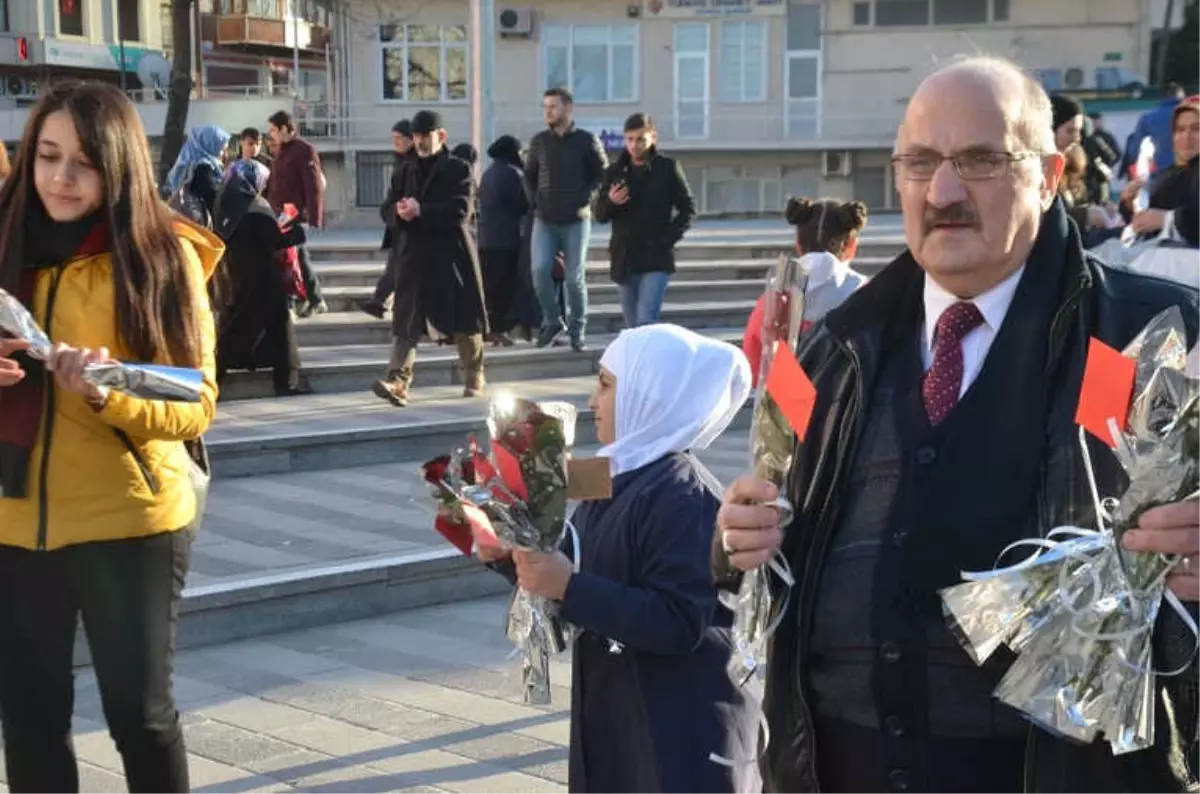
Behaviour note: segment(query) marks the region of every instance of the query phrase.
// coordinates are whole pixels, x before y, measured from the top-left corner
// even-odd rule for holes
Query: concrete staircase
[[[385,371],[389,324],[356,311],[355,301],[369,293],[384,266],[376,232],[319,236],[310,246],[332,311],[298,323],[304,378],[316,393],[305,397],[275,398],[268,373],[234,373],[225,387],[217,421],[207,437],[215,476],[208,515],[196,545],[191,583],[185,594],[180,640],[187,647],[454,599],[474,597],[504,589],[503,581],[455,553],[432,529],[432,506],[418,477],[419,462],[462,445],[468,434],[484,434],[485,402],[461,397],[461,378],[452,348],[423,347],[419,350],[413,403],[401,410],[376,398],[368,388]],[[788,227],[706,230],[702,225],[678,249],[679,268],[667,296],[662,318],[737,343],[770,264],[792,245]],[[490,390],[505,388],[534,399],[566,399],[581,407],[577,443],[584,452],[595,442],[587,402],[603,348],[621,327],[616,288],[608,280],[605,232],[599,228],[589,252],[590,318],[588,351],[578,354],[565,347],[538,350],[524,342],[510,348],[488,348],[486,363]],[[855,267],[874,274],[903,248],[898,226],[863,237]],[[749,411],[744,409],[727,444],[706,461],[722,479],[742,470]]]

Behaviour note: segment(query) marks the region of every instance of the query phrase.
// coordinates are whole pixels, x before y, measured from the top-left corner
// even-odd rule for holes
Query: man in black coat
[[[1196,290],[1108,268],[1089,256],[1056,194],[1065,162],[1054,146],[1049,100],[1036,82],[1008,60],[977,57],[951,64],[924,81],[910,100],[893,156],[909,249],[808,333],[797,354],[818,395],[806,437],[795,448],[785,492],[796,513],[788,527],[780,528],[775,486],[752,477],[739,478],[725,495],[713,549],[714,577],[728,589],[781,548],[797,580],[769,650],[764,706],[771,732],[762,766],[766,791],[1185,791],[1195,784],[1196,671],[1155,680],[1155,747],[1114,757],[1106,741],[1080,746],[1044,731],[992,696],[1012,657],[1004,651],[979,668],[947,627],[938,591],[960,582],[963,570],[989,570],[1007,544],[1063,526],[1097,526],[1075,419],[1090,337],[1121,350],[1159,311],[1180,307],[1193,345],[1199,310]],[[1126,548],[1183,556],[1166,584],[1185,602],[1197,601],[1198,509],[1194,500],[1148,510],[1125,538]],[[1187,663],[1195,643],[1177,614],[1163,608],[1155,627],[1155,668],[1171,670]],[[1106,445],[1088,437],[1100,493],[1118,496],[1124,478]]]
[[[695,204],[682,169],[676,161],[659,153],[656,146],[656,131],[652,118],[643,112],[628,117],[624,125],[625,150],[608,170],[595,207],[595,220],[614,224],[610,242],[610,276],[620,287],[620,299],[625,325],[630,328],[658,322],[670,275],[675,271],[674,248],[690,226],[695,214]]]
[[[381,320],[386,312],[387,301],[391,298],[395,283],[395,273],[390,256],[384,272],[377,281],[374,291],[370,298],[360,300],[359,307],[362,311]],[[394,154],[393,179],[404,162],[415,155],[410,120],[402,119],[393,125],[391,135]],[[381,244],[381,250],[390,251],[392,243],[393,226],[386,225]],[[394,203],[385,199],[384,207]]]
[[[445,145],[447,135],[438,113],[422,110],[410,121],[416,157],[406,160],[394,174],[391,189],[380,213],[393,233],[390,265],[396,274],[392,329],[392,344],[386,379],[375,382],[374,393],[398,407],[408,404],[417,344],[427,331],[436,338],[452,338],[457,347],[464,376],[466,398],[478,396],[484,387],[483,336],[488,330],[480,266],[469,218],[472,195],[472,177],[469,164],[451,156]]]

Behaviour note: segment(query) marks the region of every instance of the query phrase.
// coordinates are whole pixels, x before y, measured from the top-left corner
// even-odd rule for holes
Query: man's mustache
[[[929,208],[925,213],[923,221],[924,229],[927,233],[939,225],[967,225],[974,229],[979,227],[979,219],[975,212],[968,206],[960,203],[941,208]]]

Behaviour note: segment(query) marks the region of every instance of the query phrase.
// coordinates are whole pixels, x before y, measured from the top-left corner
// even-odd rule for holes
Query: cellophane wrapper
[[[466,449],[430,462],[448,463],[445,473],[439,480],[426,463],[426,478],[435,488],[443,515],[465,522],[464,510],[471,506],[485,514],[499,544],[511,549],[552,553],[559,549],[566,532],[568,461],[575,430],[576,409],[568,403],[539,403],[507,397],[493,400],[489,405],[488,426],[492,451],[491,460],[483,458],[473,443]],[[573,638],[573,629],[558,617],[558,602],[531,594],[519,588],[514,591],[507,617],[506,633],[522,652],[523,690],[526,703],[547,705],[550,701],[549,658],[567,649]],[[517,461],[528,499],[523,499],[503,481],[496,459],[497,447],[506,450]]]
[[[1156,553],[1124,551],[1120,539],[1149,508],[1194,497],[1197,490],[1198,427],[1197,382],[1186,374],[1186,337],[1182,314],[1174,307],[1155,317],[1123,353],[1136,360],[1135,386],[1127,427],[1119,429],[1115,420],[1108,425],[1116,432],[1115,455],[1130,483],[1118,500],[1096,493],[1099,526],[1093,528],[1058,528],[1042,541],[1034,541],[1042,550],[1021,563],[983,574],[967,574],[970,581],[942,590],[943,606],[951,627],[977,664],[982,664],[1002,645],[1018,655],[993,694],[1048,731],[1087,744],[1103,736],[1115,755],[1143,749],[1154,744],[1154,660],[1151,651],[1152,633],[1165,592],[1165,577],[1176,560]]]
[[[101,364],[89,364],[84,369],[82,377],[93,385],[126,393],[138,398],[183,402],[200,402],[203,392],[203,373],[198,369],[148,364],[135,364],[114,361]],[[47,360],[53,347],[53,343],[23,304],[15,297],[0,288],[0,333],[29,342],[28,355],[39,360]]]
[[[795,432],[765,388],[777,349],[782,345],[794,351],[799,339],[804,315],[804,298],[809,275],[799,259],[782,255],[766,282],[762,332],[762,356],[759,381],[756,386],[751,432],[751,464],[754,475],[777,486],[782,494],[794,454]],[[732,630],[734,648],[729,671],[734,680],[744,682],[760,669],[766,658],[767,641],[773,629],[774,612],[769,567],[764,566],[745,572],[738,591],[733,597],[723,599],[734,615]]]

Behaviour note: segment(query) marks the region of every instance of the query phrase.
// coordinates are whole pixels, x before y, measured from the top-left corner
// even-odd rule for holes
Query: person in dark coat
[[[287,248],[304,242],[306,232],[298,222],[282,231],[269,204],[261,195],[265,180],[255,161],[244,161],[235,166],[219,193],[214,214],[214,231],[227,243],[216,294],[218,329],[217,357],[219,382],[232,369],[252,370],[267,367],[272,370],[276,396],[293,396],[311,393],[300,381],[300,360],[280,263],[280,254]]]
[[[707,571],[707,555],[719,502],[719,485],[692,453],[703,450],[729,426],[750,393],[749,363],[737,348],[675,325],[650,325],[622,333],[603,353],[598,383],[592,399],[601,458],[608,458],[614,478],[611,498],[581,503],[572,520],[580,536],[579,572],[565,554],[513,553],[516,582],[530,593],[561,601],[561,617],[582,631],[573,648],[569,790],[575,792],[708,792],[759,791],[755,763],[759,720],[754,684],[742,689],[729,677],[731,613],[721,604]],[[481,553],[503,572],[501,552]]]
[[[514,341],[507,335],[513,326],[513,299],[518,285],[522,240],[522,226],[530,208],[524,183],[519,143],[513,136],[505,135],[497,139],[488,149],[488,155],[493,161],[481,179],[479,197],[478,245],[482,268],[493,344],[512,345]]]
[[[1167,226],[1179,226],[1167,222],[1183,220],[1187,206],[1195,206],[1196,201],[1194,197],[1197,162],[1200,157],[1200,96],[1193,95],[1180,102],[1175,108],[1172,119],[1172,145],[1177,163],[1159,174],[1152,183],[1148,207],[1135,215],[1132,207],[1134,198],[1144,184],[1144,180],[1133,180],[1122,192],[1121,212],[1135,231],[1142,235],[1157,235]]]
[[[477,397],[484,388],[484,335],[488,330],[482,279],[473,231],[469,220],[473,181],[468,164],[450,154],[445,147],[446,133],[438,113],[421,110],[411,121],[416,157],[405,161],[394,174],[388,197],[380,211],[384,221],[393,229],[393,244],[389,256],[396,275],[392,328],[392,345],[386,378],[373,384],[375,394],[397,406],[408,405],[418,342],[428,331],[435,338],[451,338],[457,346],[464,377],[464,397]]]
[[[387,302],[392,296],[395,286],[395,272],[389,256],[384,272],[377,281],[372,297],[359,301],[359,308],[364,312],[381,320],[386,312]],[[410,122],[405,118],[393,125],[391,134],[394,153],[393,180],[396,172],[407,159],[415,156]],[[389,225],[385,227],[380,250],[391,251],[393,227]]]
[[[975,56],[940,69],[916,88],[898,132],[894,159],[908,249],[811,329],[796,354],[817,395],[806,435],[795,444],[784,490],[795,514],[785,529],[773,504],[781,490],[753,476],[739,477],[725,493],[713,549],[713,573],[721,587],[736,591],[740,571],[755,569],[781,551],[796,577],[769,647],[764,706],[771,732],[762,765],[766,791],[1083,792],[1194,791],[1197,723],[1195,640],[1175,611],[1161,610],[1155,628],[1155,669],[1188,671],[1149,682],[1156,703],[1153,747],[1114,756],[1107,740],[1079,744],[1045,730],[993,696],[1013,657],[1005,653],[977,666],[947,624],[939,591],[962,582],[962,571],[990,570],[1010,543],[1044,537],[1057,526],[1098,527],[1088,468],[1101,495],[1121,494],[1127,482],[1107,444],[1089,436],[1081,443],[1076,417],[1091,339],[1122,350],[1160,312],[1174,306],[1183,314],[1190,349],[1200,313],[1196,289],[1104,266],[1083,249],[1078,231],[1056,193],[1064,162],[1058,153],[1014,161],[1003,152],[1052,152],[1049,99],[1019,64]],[[1200,557],[1197,505],[1193,500],[1148,509],[1121,541],[1127,549]],[[1182,601],[1197,601],[1199,565],[1176,567],[1165,583]]]
[[[653,119],[643,112],[628,116],[624,126],[625,149],[608,170],[595,203],[596,221],[613,223],[610,241],[610,277],[619,285],[621,306],[626,328],[658,322],[669,279],[675,270],[675,245],[682,240],[696,213],[695,203],[681,166],[674,160],[659,153],[656,145],[657,135]]]

